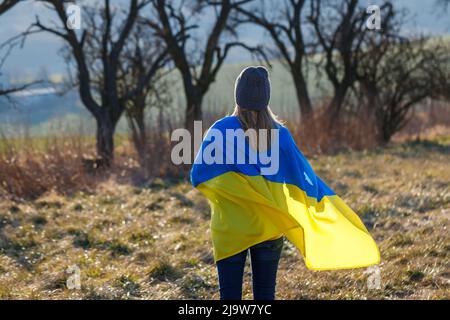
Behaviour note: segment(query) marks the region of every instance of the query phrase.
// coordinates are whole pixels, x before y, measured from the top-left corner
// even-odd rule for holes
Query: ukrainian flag
[[[209,130],[202,144],[191,171],[191,183],[208,198],[212,209],[211,229],[214,252],[214,258],[216,262],[240,252],[255,244],[284,236],[301,251],[306,265],[309,269],[316,270],[345,269],[370,266],[380,262],[379,251],[375,242],[356,213],[317,176],[306,159],[298,149],[288,130],[284,126],[279,126],[279,145],[272,145],[271,149],[279,147],[279,169],[276,173],[263,175],[261,169],[267,165],[258,161],[252,164],[249,158],[254,151],[246,141],[245,151],[238,146],[237,139],[218,141],[218,136],[210,133],[221,132],[223,137],[227,136],[227,129],[236,130],[242,128],[239,121],[234,115],[217,121]],[[203,160],[204,152],[208,151],[218,160],[223,153],[223,160],[212,163]],[[231,158],[236,161],[238,154],[245,154],[246,160],[244,164],[226,160]],[[233,144],[233,148],[226,148],[229,143]],[[209,150],[214,142],[215,150]],[[232,155],[226,154],[232,150]]]

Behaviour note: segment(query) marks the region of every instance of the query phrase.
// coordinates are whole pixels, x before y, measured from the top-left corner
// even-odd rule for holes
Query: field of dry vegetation
[[[183,179],[151,179],[139,181],[126,181],[120,178],[120,173],[96,180],[95,185],[85,180],[86,188],[61,188],[79,183],[76,170],[56,177],[53,182],[43,181],[41,191],[33,197],[27,196],[27,183],[16,184],[3,181],[4,192],[0,199],[0,299],[218,299],[218,285],[209,232],[209,209],[207,201]],[[369,291],[366,286],[367,275],[363,269],[345,271],[315,272],[307,270],[298,251],[285,240],[278,278],[277,299],[450,299],[450,139],[441,136],[426,140],[394,143],[384,148],[376,148],[369,151],[342,152],[309,158],[317,173],[353,208],[360,214],[379,245],[382,257],[381,270],[381,289]],[[67,289],[67,267],[77,265],[81,273],[81,290]],[[18,176],[36,181],[36,176],[48,169],[28,159],[35,168],[29,172],[17,171]],[[244,298],[251,299],[250,270],[248,264],[245,277]],[[57,187],[49,191],[45,184],[54,183]]]

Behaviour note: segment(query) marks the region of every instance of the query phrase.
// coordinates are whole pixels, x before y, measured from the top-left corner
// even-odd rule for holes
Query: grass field
[[[53,192],[34,200],[12,199],[0,199],[0,299],[65,299],[69,298],[100,299],[218,299],[218,287],[216,271],[213,261],[209,227],[209,209],[207,201],[187,183],[156,179],[142,186],[119,184],[112,178],[91,193],[79,192],[66,197]],[[309,159],[317,173],[353,208],[360,214],[379,245],[382,257],[381,270],[381,289],[369,290],[366,286],[367,274],[361,269],[345,271],[315,272],[307,270],[298,251],[285,240],[278,278],[277,299],[450,299],[450,138],[430,141],[405,143],[371,151],[342,153]],[[75,264],[81,271],[81,290],[67,289],[67,268]],[[251,299],[250,273],[247,265],[243,298]]]

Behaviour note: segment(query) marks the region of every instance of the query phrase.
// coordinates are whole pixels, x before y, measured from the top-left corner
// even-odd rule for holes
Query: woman
[[[299,249],[303,256],[307,267],[313,270],[347,269],[378,264],[380,259],[378,248],[359,218],[315,173],[296,145],[288,130],[278,121],[269,108],[271,89],[268,71],[262,67],[250,67],[243,70],[236,80],[235,91],[236,108],[233,115],[219,120],[210,128],[203,142],[191,171],[191,183],[209,199],[212,210],[211,227],[215,261],[218,269],[221,299],[238,300],[242,298],[242,281],[247,252],[250,251],[254,299],[259,300],[275,298],[276,277],[284,236]]]

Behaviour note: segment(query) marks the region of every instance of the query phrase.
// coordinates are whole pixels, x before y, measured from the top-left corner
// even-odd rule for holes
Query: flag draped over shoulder
[[[234,115],[217,121],[209,130],[202,144],[191,171],[191,183],[208,198],[212,209],[211,224],[211,231],[214,250],[214,258],[216,262],[240,252],[255,244],[284,235],[293,244],[300,250],[309,269],[318,270],[343,269],[362,267],[380,263],[380,256],[377,246],[357,214],[319,178],[298,148],[288,130],[280,125],[278,143],[273,144],[270,150],[279,149],[278,171],[264,175],[262,168],[269,166],[258,159],[256,163],[249,161],[255,151],[245,142],[245,148],[240,148],[236,139],[225,139],[228,131],[242,128],[239,121]],[[236,161],[239,155],[245,155],[245,164]],[[205,153],[216,160],[213,164],[210,159],[204,160]]]

